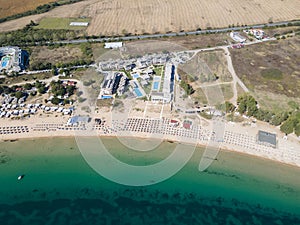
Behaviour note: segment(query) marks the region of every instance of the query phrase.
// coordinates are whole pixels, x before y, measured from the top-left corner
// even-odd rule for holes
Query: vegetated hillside
[[[273,93],[279,94],[283,94],[290,97],[300,97],[300,85],[299,81],[300,77],[300,68],[299,64],[300,56],[300,50],[299,46],[300,42],[300,38],[298,36],[285,40],[275,41],[273,42],[249,46],[242,49],[232,50],[232,56],[235,69],[238,75],[250,89],[254,91],[261,90],[266,90]]]
[[[291,105],[293,102],[300,103],[300,68],[299,64],[300,56],[300,40],[299,35],[285,40],[273,41],[272,42],[248,46],[242,49],[235,49],[231,50],[231,54],[235,70],[237,74],[249,89],[261,107],[269,109],[273,111],[279,111],[283,109],[292,109]]]
[[[0,18],[5,18],[5,17],[17,14],[22,13],[27,11],[36,9],[38,6],[52,2],[55,2],[55,0],[0,0]]]

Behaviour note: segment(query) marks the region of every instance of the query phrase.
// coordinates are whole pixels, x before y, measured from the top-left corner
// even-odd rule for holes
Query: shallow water
[[[13,224],[300,224],[300,168],[281,164],[271,161],[230,152],[222,152],[218,155],[218,159],[204,172],[198,172],[198,164],[203,152],[201,148],[197,149],[188,164],[174,176],[163,182],[145,187],[132,187],[120,185],[107,180],[95,172],[84,160],[76,146],[75,140],[71,138],[51,138],[47,139],[27,140],[20,141],[0,143],[0,225]],[[125,162],[136,165],[149,165],[155,163],[168,156],[176,145],[166,142],[153,151],[144,153],[128,150],[115,139],[107,137],[104,142],[114,156]],[[17,181],[17,176],[24,173],[25,177],[21,181]]]

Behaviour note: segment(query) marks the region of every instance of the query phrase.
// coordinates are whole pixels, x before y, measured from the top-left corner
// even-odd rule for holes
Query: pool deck
[[[138,80],[136,80],[136,79],[131,82],[132,89],[133,87],[133,92],[136,96],[136,98],[140,98],[146,96],[146,94],[144,90],[141,86]]]

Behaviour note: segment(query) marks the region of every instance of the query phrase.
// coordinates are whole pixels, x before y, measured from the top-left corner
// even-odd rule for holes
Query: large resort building
[[[156,55],[146,56],[135,59],[123,60],[116,62],[108,61],[100,62],[99,64],[100,70],[105,74],[105,78],[102,84],[100,93],[97,99],[110,99],[116,96],[122,96],[128,89],[127,97],[144,98],[153,102],[167,104],[172,102],[174,93],[175,71],[175,66],[169,60],[169,56],[164,54],[160,55]],[[125,87],[129,84],[128,88]]]
[[[174,84],[175,70],[175,66],[170,63],[167,63],[165,69],[162,92],[159,92],[152,90],[151,96],[151,100],[154,102],[170,103],[171,102],[173,98]]]
[[[15,72],[19,72],[25,69],[27,64],[28,64],[28,53],[18,47],[14,47],[8,46],[6,47],[0,47],[0,73],[4,73],[5,72],[9,74],[10,73]]]
[[[128,80],[125,74],[121,72],[111,72],[107,74],[104,81],[102,85],[101,91],[99,95],[98,99],[108,99],[113,98],[113,95],[118,94],[118,95],[122,95],[124,93]]]

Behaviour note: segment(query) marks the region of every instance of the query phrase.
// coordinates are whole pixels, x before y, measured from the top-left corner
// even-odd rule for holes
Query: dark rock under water
[[[284,224],[295,225],[300,224],[300,218],[287,213],[278,212],[274,209],[264,208],[259,205],[250,205],[242,203],[235,199],[228,201],[222,198],[212,199],[197,199],[197,195],[193,194],[181,196],[180,192],[171,196],[167,193],[161,193],[157,191],[153,193],[148,192],[143,194],[153,197],[145,199],[135,198],[144,190],[134,191],[127,190],[123,195],[116,193],[111,194],[107,193],[102,195],[106,196],[106,199],[96,198],[86,198],[68,199],[64,198],[51,200],[29,201],[11,205],[5,204],[0,205],[0,219],[2,225],[26,224],[54,224],[58,225],[63,224],[151,224],[204,224],[208,225],[213,224]]]

